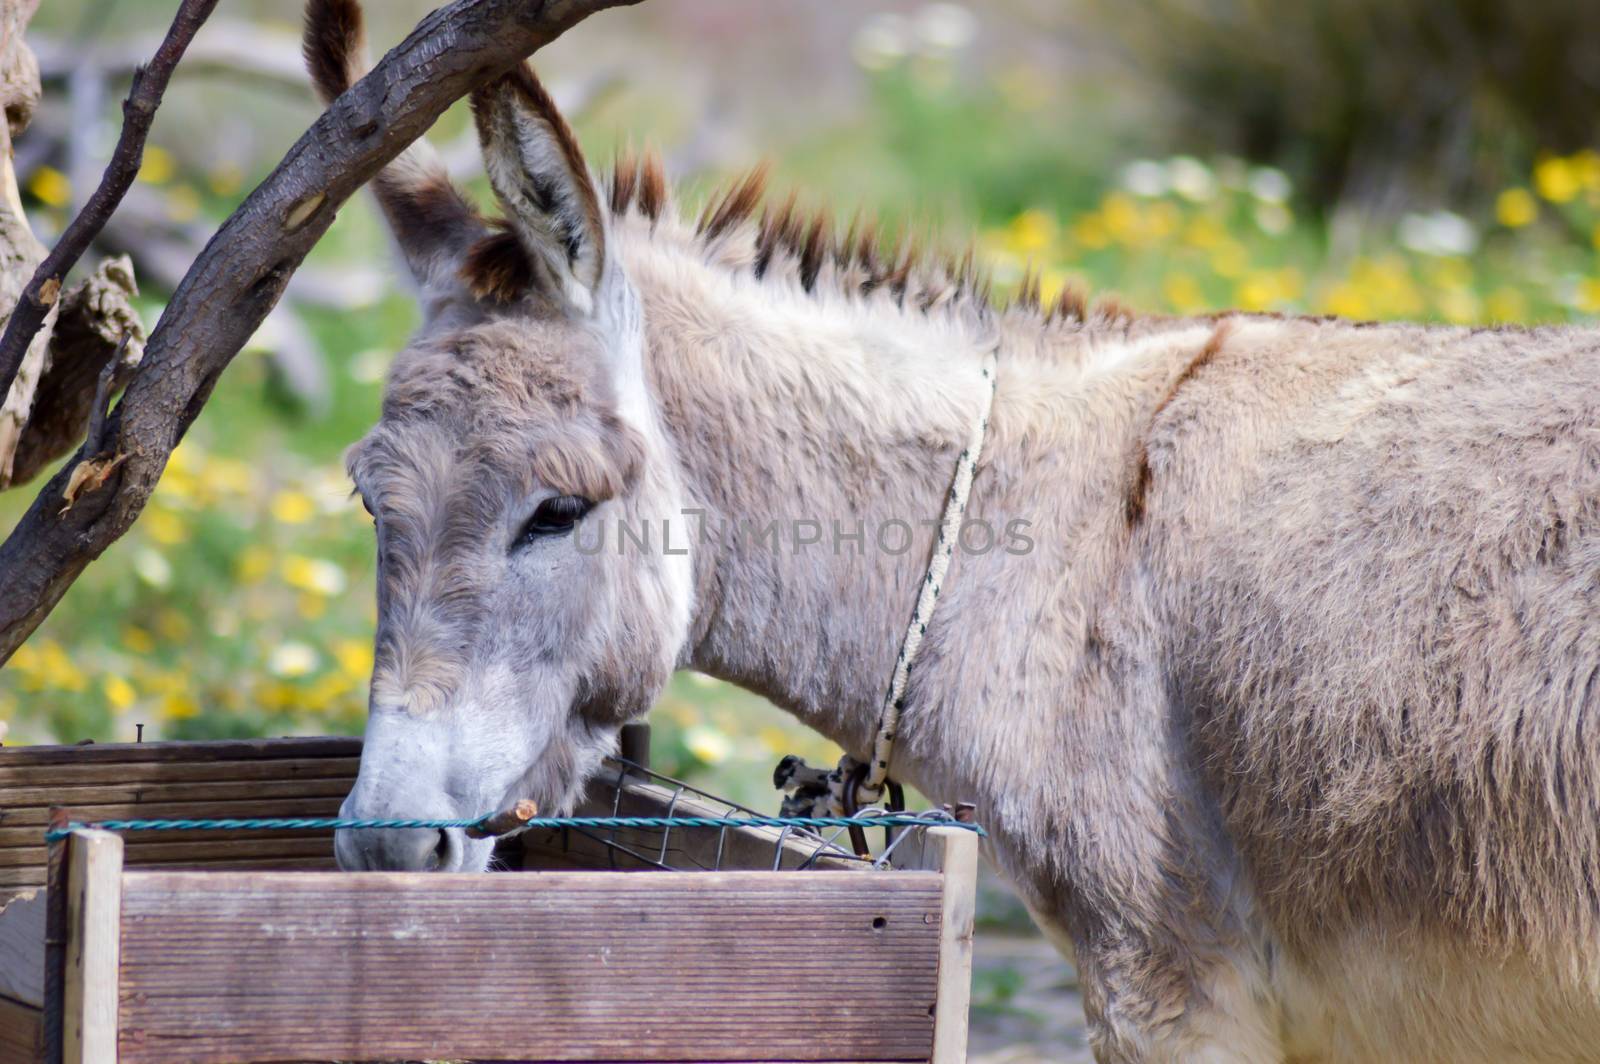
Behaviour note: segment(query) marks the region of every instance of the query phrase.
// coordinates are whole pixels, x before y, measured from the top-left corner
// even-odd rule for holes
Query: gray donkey
[[[966,517],[976,533],[956,553],[905,695],[893,771],[936,800],[975,800],[996,861],[1079,968],[1099,1060],[1596,1060],[1600,1048],[1600,333],[1568,328],[1472,330],[1244,315],[1153,319],[1069,296],[1045,308],[1031,289],[1009,309],[994,309],[977,269],[887,247],[863,226],[844,236],[789,203],[764,209],[761,174],[730,186],[695,220],[678,215],[657,162],[626,159],[598,181],[533,73],[518,68],[475,95],[472,106],[503,221],[486,220],[416,151],[385,169],[374,188],[419,286],[425,324],[393,365],[379,422],[348,456],[351,475],[376,520],[380,597],[370,720],[349,816],[472,817],[525,797],[565,810],[625,722],[646,712],[674,669],[692,667],[763,694],[860,757],[866,754],[960,451],[987,396],[979,368],[997,351],[998,387]],[[349,868],[484,869],[490,847],[457,831],[341,833],[337,854]],[[331,100],[361,73],[360,12],[351,0],[311,0],[306,50],[319,91]]]

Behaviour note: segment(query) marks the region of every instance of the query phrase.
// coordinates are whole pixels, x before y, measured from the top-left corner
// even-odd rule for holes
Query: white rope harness
[[[785,813],[809,806],[809,815],[844,816],[847,811],[880,802],[889,781],[894,745],[905,703],[905,695],[914,662],[936,607],[959,538],[977,464],[984,444],[997,385],[997,348],[986,355],[981,366],[983,386],[978,415],[971,427],[966,447],[958,454],[955,472],[926,571],[880,713],[870,760],[865,764],[846,753],[835,770],[826,774],[826,808],[821,808],[820,793],[798,805],[785,803]],[[802,773],[821,774],[807,768],[798,759],[786,758],[774,778],[781,788],[791,781],[803,785]],[[848,800],[844,789],[855,781],[855,793]]]

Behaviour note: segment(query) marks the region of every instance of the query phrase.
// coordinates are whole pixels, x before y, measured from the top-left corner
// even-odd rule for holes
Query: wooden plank
[[[120,819],[181,818],[222,818],[270,816],[331,816],[330,809],[336,812],[343,800],[336,797],[278,798],[262,801],[244,799],[212,802],[161,802],[70,806],[72,818],[77,821]],[[26,844],[24,836],[8,834],[22,828],[43,828],[48,821],[48,810],[30,808],[15,810],[6,818],[7,827],[0,829],[0,836]]]
[[[943,885],[940,924],[937,1003],[931,1064],[964,1064],[967,1058],[968,1027],[976,901],[976,880],[979,840],[975,833],[964,828],[941,827],[927,830],[929,842],[936,846]]]
[[[67,886],[68,935],[63,996],[63,1064],[115,1064],[117,1057],[119,948],[121,935],[122,839],[114,834],[95,830],[76,830],[67,841],[69,850]]]
[[[156,801],[206,802],[244,799],[267,800],[276,798],[343,797],[349,793],[355,777],[353,770],[349,775],[324,778],[290,778],[249,781],[221,780],[184,781],[127,779],[80,786],[63,786],[0,788],[0,824],[5,822],[5,811],[33,807],[115,804],[133,804]]]
[[[258,760],[263,759],[360,757],[361,739],[352,737],[306,737],[277,739],[66,745],[12,746],[0,748],[0,767],[47,765],[78,765],[97,762],[136,763]]]
[[[176,860],[202,861],[212,857],[219,859],[276,856],[287,857],[319,857],[333,854],[333,834],[332,830],[289,838],[275,837],[266,832],[236,832],[222,839],[192,840],[183,832],[130,833],[125,837],[126,861],[130,866]],[[43,867],[46,856],[45,846],[34,849],[0,849],[0,868]]]
[[[38,1064],[42,1050],[42,1015],[37,1007],[5,997],[0,995],[0,1064]]]
[[[324,758],[219,762],[215,761],[142,763],[98,762],[8,766],[0,758],[0,793],[9,788],[93,785],[97,783],[123,784],[132,781],[199,781],[313,778],[355,778],[359,763],[356,758]]]
[[[43,993],[46,897],[44,890],[29,891],[7,902],[0,912],[0,995],[37,1008],[43,1006]]]
[[[124,874],[120,1044],[122,1064],[288,1059],[669,1060],[726,1061],[927,1060],[931,1052],[943,879],[932,873],[720,873],[650,876],[586,873],[483,876],[391,873],[189,874],[130,871]]]

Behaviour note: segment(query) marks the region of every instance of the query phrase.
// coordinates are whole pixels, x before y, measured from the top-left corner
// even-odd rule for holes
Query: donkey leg
[[[1193,1064],[1282,1064],[1285,1056],[1263,969],[1250,955],[1197,957],[1191,948],[1122,933],[1076,949],[1092,1048],[1100,1064]]]
[[[1153,669],[1125,659],[1108,661],[1099,686],[1099,713],[1078,719],[1084,751],[1059,826],[1063,867],[1054,881],[1071,886],[1055,898],[1056,926],[1071,929],[1094,1050],[1101,1062],[1224,1061],[1277,1064],[1285,1059],[1272,983],[1271,939],[1221,817],[1185,756],[1185,744],[1170,741],[1182,725]]]

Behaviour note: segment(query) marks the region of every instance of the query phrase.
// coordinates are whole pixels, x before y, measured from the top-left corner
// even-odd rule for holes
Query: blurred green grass
[[[882,65],[858,119],[787,149],[777,172],[811,199],[876,213],[909,230],[938,224],[956,245],[971,232],[1005,293],[1037,269],[1047,297],[1065,284],[1120,294],[1143,310],[1186,313],[1225,308],[1470,323],[1586,320],[1600,311],[1600,154],[1543,156],[1527,178],[1478,210],[1418,213],[1343,249],[1282,173],[1227,158],[1128,159],[1114,136],[1086,121],[1066,122],[1019,69],[976,81],[921,57]],[[415,310],[398,286],[360,314],[306,310],[305,321],[327,361],[330,395],[320,414],[288,400],[260,349],[247,349],[224,377],[136,527],[89,570],[0,676],[0,717],[6,743],[130,739],[141,722],[149,739],[359,732],[364,716],[373,624],[373,551],[369,520],[350,494],[339,456],[377,417],[383,367],[416,323]],[[761,700],[701,676],[676,678],[653,713],[658,765],[754,805],[775,806],[767,773],[783,752],[827,762],[836,751]],[[163,192],[173,214],[220,220],[258,174],[193,172],[158,144],[142,179]],[[364,203],[347,208],[312,258],[314,264],[370,263],[388,251],[374,214]],[[608,103],[579,124],[592,157],[602,161],[629,122],[624,104]],[[58,218],[66,198],[60,173],[44,169],[27,183],[29,208]],[[0,520],[13,521],[32,498],[27,488],[0,495]]]

